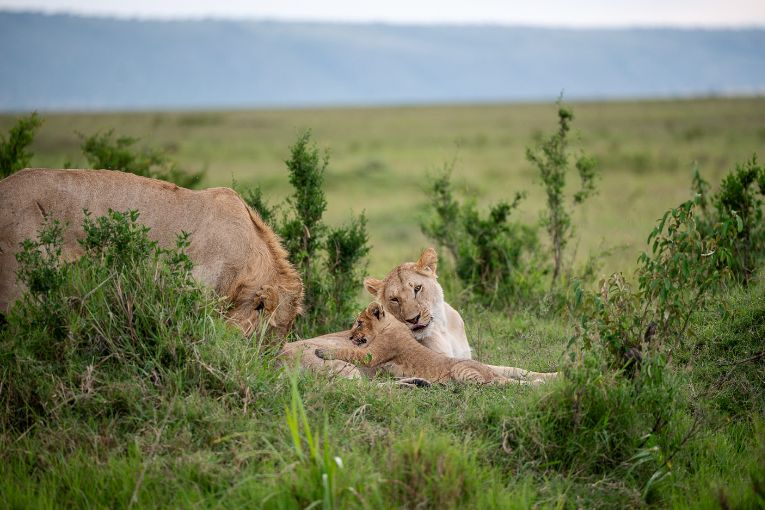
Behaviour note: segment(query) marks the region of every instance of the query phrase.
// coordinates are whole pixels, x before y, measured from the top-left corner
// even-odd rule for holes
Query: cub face
[[[360,347],[368,347],[383,328],[387,319],[384,309],[377,302],[371,302],[368,306],[357,318],[351,330],[350,340],[356,345]]]
[[[443,306],[443,291],[437,280],[437,255],[434,249],[427,248],[416,263],[404,263],[393,269],[384,280],[378,280],[374,278],[366,278],[364,282],[366,289],[382,304],[385,311],[407,326],[418,341],[427,337],[433,324],[434,317]]]

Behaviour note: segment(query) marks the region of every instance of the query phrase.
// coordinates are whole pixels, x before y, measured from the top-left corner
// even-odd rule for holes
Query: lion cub
[[[416,341],[406,325],[385,313],[382,307],[376,302],[372,302],[359,316],[351,331],[350,339],[357,347],[337,348],[320,348],[315,351],[316,356],[325,360],[340,360],[373,368],[389,362],[395,363],[400,369],[404,377],[422,378],[430,382],[464,381],[482,384],[523,384],[528,382],[505,378],[497,374],[485,365],[473,360],[451,358],[427,348]]]

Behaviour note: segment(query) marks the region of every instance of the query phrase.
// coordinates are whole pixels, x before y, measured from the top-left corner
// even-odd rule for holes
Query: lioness
[[[428,248],[421,255],[417,262],[406,262],[396,267],[382,280],[367,277],[364,282],[365,287],[383,307],[384,311],[408,326],[417,340],[432,350],[450,357],[471,359],[471,352],[462,318],[457,311],[444,301],[443,290],[437,280],[437,270],[438,260],[435,250]],[[317,346],[335,347],[338,342],[347,342],[351,331],[344,331],[306,340],[288,343],[283,348],[282,355],[286,358],[301,357],[302,367],[310,369],[322,368],[344,375],[351,374],[356,377],[373,371],[334,360],[331,365],[325,364],[314,353]],[[517,380],[545,380],[557,377],[557,373],[539,373],[513,367],[487,365],[499,375]],[[401,375],[392,363],[385,369],[394,375]]]
[[[115,171],[101,170],[71,170],[25,169],[0,181],[0,312],[6,312],[23,291],[16,282],[16,255],[22,240],[35,238],[47,217],[66,222],[62,254],[66,261],[82,256],[83,252],[77,240],[84,237],[83,227],[84,209],[97,216],[106,214],[110,209],[118,211],[139,210],[139,221],[151,229],[149,235],[162,246],[174,246],[177,234],[184,230],[192,235],[188,253],[194,264],[193,276],[232,302],[228,317],[247,334],[251,333],[263,317],[268,317],[268,324],[283,336],[290,329],[295,317],[302,309],[303,288],[301,280],[274,232],[248,207],[237,193],[227,187],[196,191],[188,190],[167,182]]]
[[[415,340],[409,327],[387,314],[377,302],[372,302],[358,317],[351,331],[350,341],[355,345],[339,348],[320,348],[315,350],[315,356],[325,360],[339,360],[373,368],[389,362],[393,363],[399,368],[402,376],[423,379],[433,383],[443,383],[449,381],[461,381],[485,384],[529,383],[521,380],[507,378],[497,374],[490,367],[470,359],[455,359],[428,348]]]

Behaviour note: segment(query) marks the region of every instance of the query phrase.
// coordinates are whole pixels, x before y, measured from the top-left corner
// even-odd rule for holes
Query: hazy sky
[[[0,0],[0,9],[33,10],[128,17],[177,18],[219,17],[224,18],[259,18],[290,20],[376,21],[410,23],[490,23],[570,26],[582,27],[666,25],[687,26],[765,26],[765,0],[551,0],[523,1],[501,0],[276,0],[127,0],[123,1],[95,0]]]

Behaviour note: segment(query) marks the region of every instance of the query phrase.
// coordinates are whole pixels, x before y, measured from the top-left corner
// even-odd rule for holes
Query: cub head
[[[435,319],[439,317],[443,309],[443,291],[437,280],[437,254],[433,248],[427,248],[421,255],[417,262],[406,262],[393,269],[383,280],[372,278],[366,278],[364,282],[365,287],[369,293],[376,297],[377,301],[382,304],[384,310],[409,327],[416,339],[421,340],[427,337]]]
[[[381,331],[385,328],[388,318],[382,306],[376,302],[372,302],[368,306],[357,318],[350,332],[350,340],[356,345],[360,347],[367,347]]]

